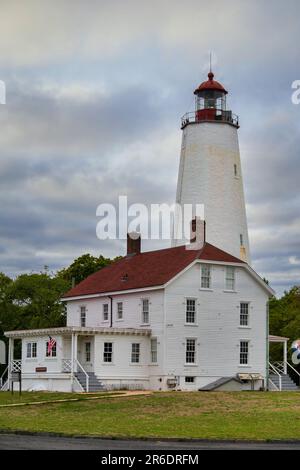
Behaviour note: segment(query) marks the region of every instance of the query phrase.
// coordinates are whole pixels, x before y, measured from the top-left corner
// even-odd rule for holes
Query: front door
[[[92,344],[91,340],[87,340],[83,342],[82,355],[82,365],[84,369],[88,372],[92,372],[93,370],[93,363],[92,348]]]

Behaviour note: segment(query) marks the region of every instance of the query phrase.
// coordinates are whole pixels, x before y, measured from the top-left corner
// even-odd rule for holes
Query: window
[[[26,357],[29,358],[36,358],[37,356],[37,343],[35,342],[31,342],[33,343],[27,343],[27,352]]]
[[[201,265],[201,288],[205,288],[210,289],[211,287],[211,266],[209,265],[203,265],[205,264]]]
[[[240,234],[240,246],[244,246],[243,238],[243,234]]]
[[[187,364],[191,364],[195,363],[196,341],[195,339],[187,339],[186,342],[186,362]]]
[[[195,323],[196,319],[196,300],[194,299],[187,299],[186,302],[186,323]]]
[[[249,341],[240,341],[240,364],[242,365],[246,365],[248,364],[249,346]]]
[[[249,322],[249,303],[245,302],[241,302],[240,305],[240,326],[248,326]]]
[[[109,342],[105,342],[104,345],[103,362],[106,363],[112,363],[113,349],[113,343]]]
[[[119,319],[119,320],[123,318],[123,304],[122,302],[118,302],[117,305],[117,319]]]
[[[151,363],[157,363],[157,338],[152,338],[151,341]]]
[[[226,269],[226,279],[225,286],[226,290],[234,290],[235,288],[235,268],[230,266],[229,265]]]
[[[46,357],[56,357],[57,355],[57,348],[56,341],[51,338],[50,340],[46,342]]]
[[[139,363],[140,361],[140,344],[138,343],[132,343],[131,360],[132,363]]]
[[[238,173],[237,164],[234,164],[234,176],[237,177],[238,175]]]
[[[185,379],[185,383],[194,383],[195,381],[195,377],[190,376],[186,376]]]
[[[103,304],[103,321],[108,321],[108,309],[109,305],[107,304]]]
[[[142,323],[147,324],[149,324],[149,299],[142,299]]]
[[[81,327],[85,327],[86,325],[86,308],[85,306],[81,306],[80,309],[80,325]]]
[[[86,342],[85,345],[85,362],[88,363],[91,361],[91,344],[90,342]]]

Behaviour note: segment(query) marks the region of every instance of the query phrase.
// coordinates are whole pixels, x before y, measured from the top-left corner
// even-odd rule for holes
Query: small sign
[[[12,372],[11,375],[11,381],[14,382],[20,382],[21,380],[21,372]]]
[[[35,371],[38,372],[47,372],[47,367],[36,367]]]

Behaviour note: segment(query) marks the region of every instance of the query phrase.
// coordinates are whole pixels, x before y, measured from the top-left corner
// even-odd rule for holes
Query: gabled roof
[[[164,285],[188,266],[197,259],[201,260],[234,263],[244,263],[243,261],[223,251],[208,243],[205,243],[202,249],[195,250],[187,249],[183,246],[153,251],[127,256],[117,261],[95,273],[89,276],[83,281],[66,293],[62,298],[65,299],[72,297],[107,293],[135,289],[139,289]]]

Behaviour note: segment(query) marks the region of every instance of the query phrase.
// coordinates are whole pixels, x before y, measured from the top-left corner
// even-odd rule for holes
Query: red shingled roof
[[[142,253],[125,257],[89,276],[83,281],[66,293],[63,298],[112,292],[158,286],[163,285],[180,272],[196,259],[212,261],[218,261],[232,263],[242,263],[243,261],[219,249],[206,242],[204,246],[201,250],[188,250],[183,246]]]

